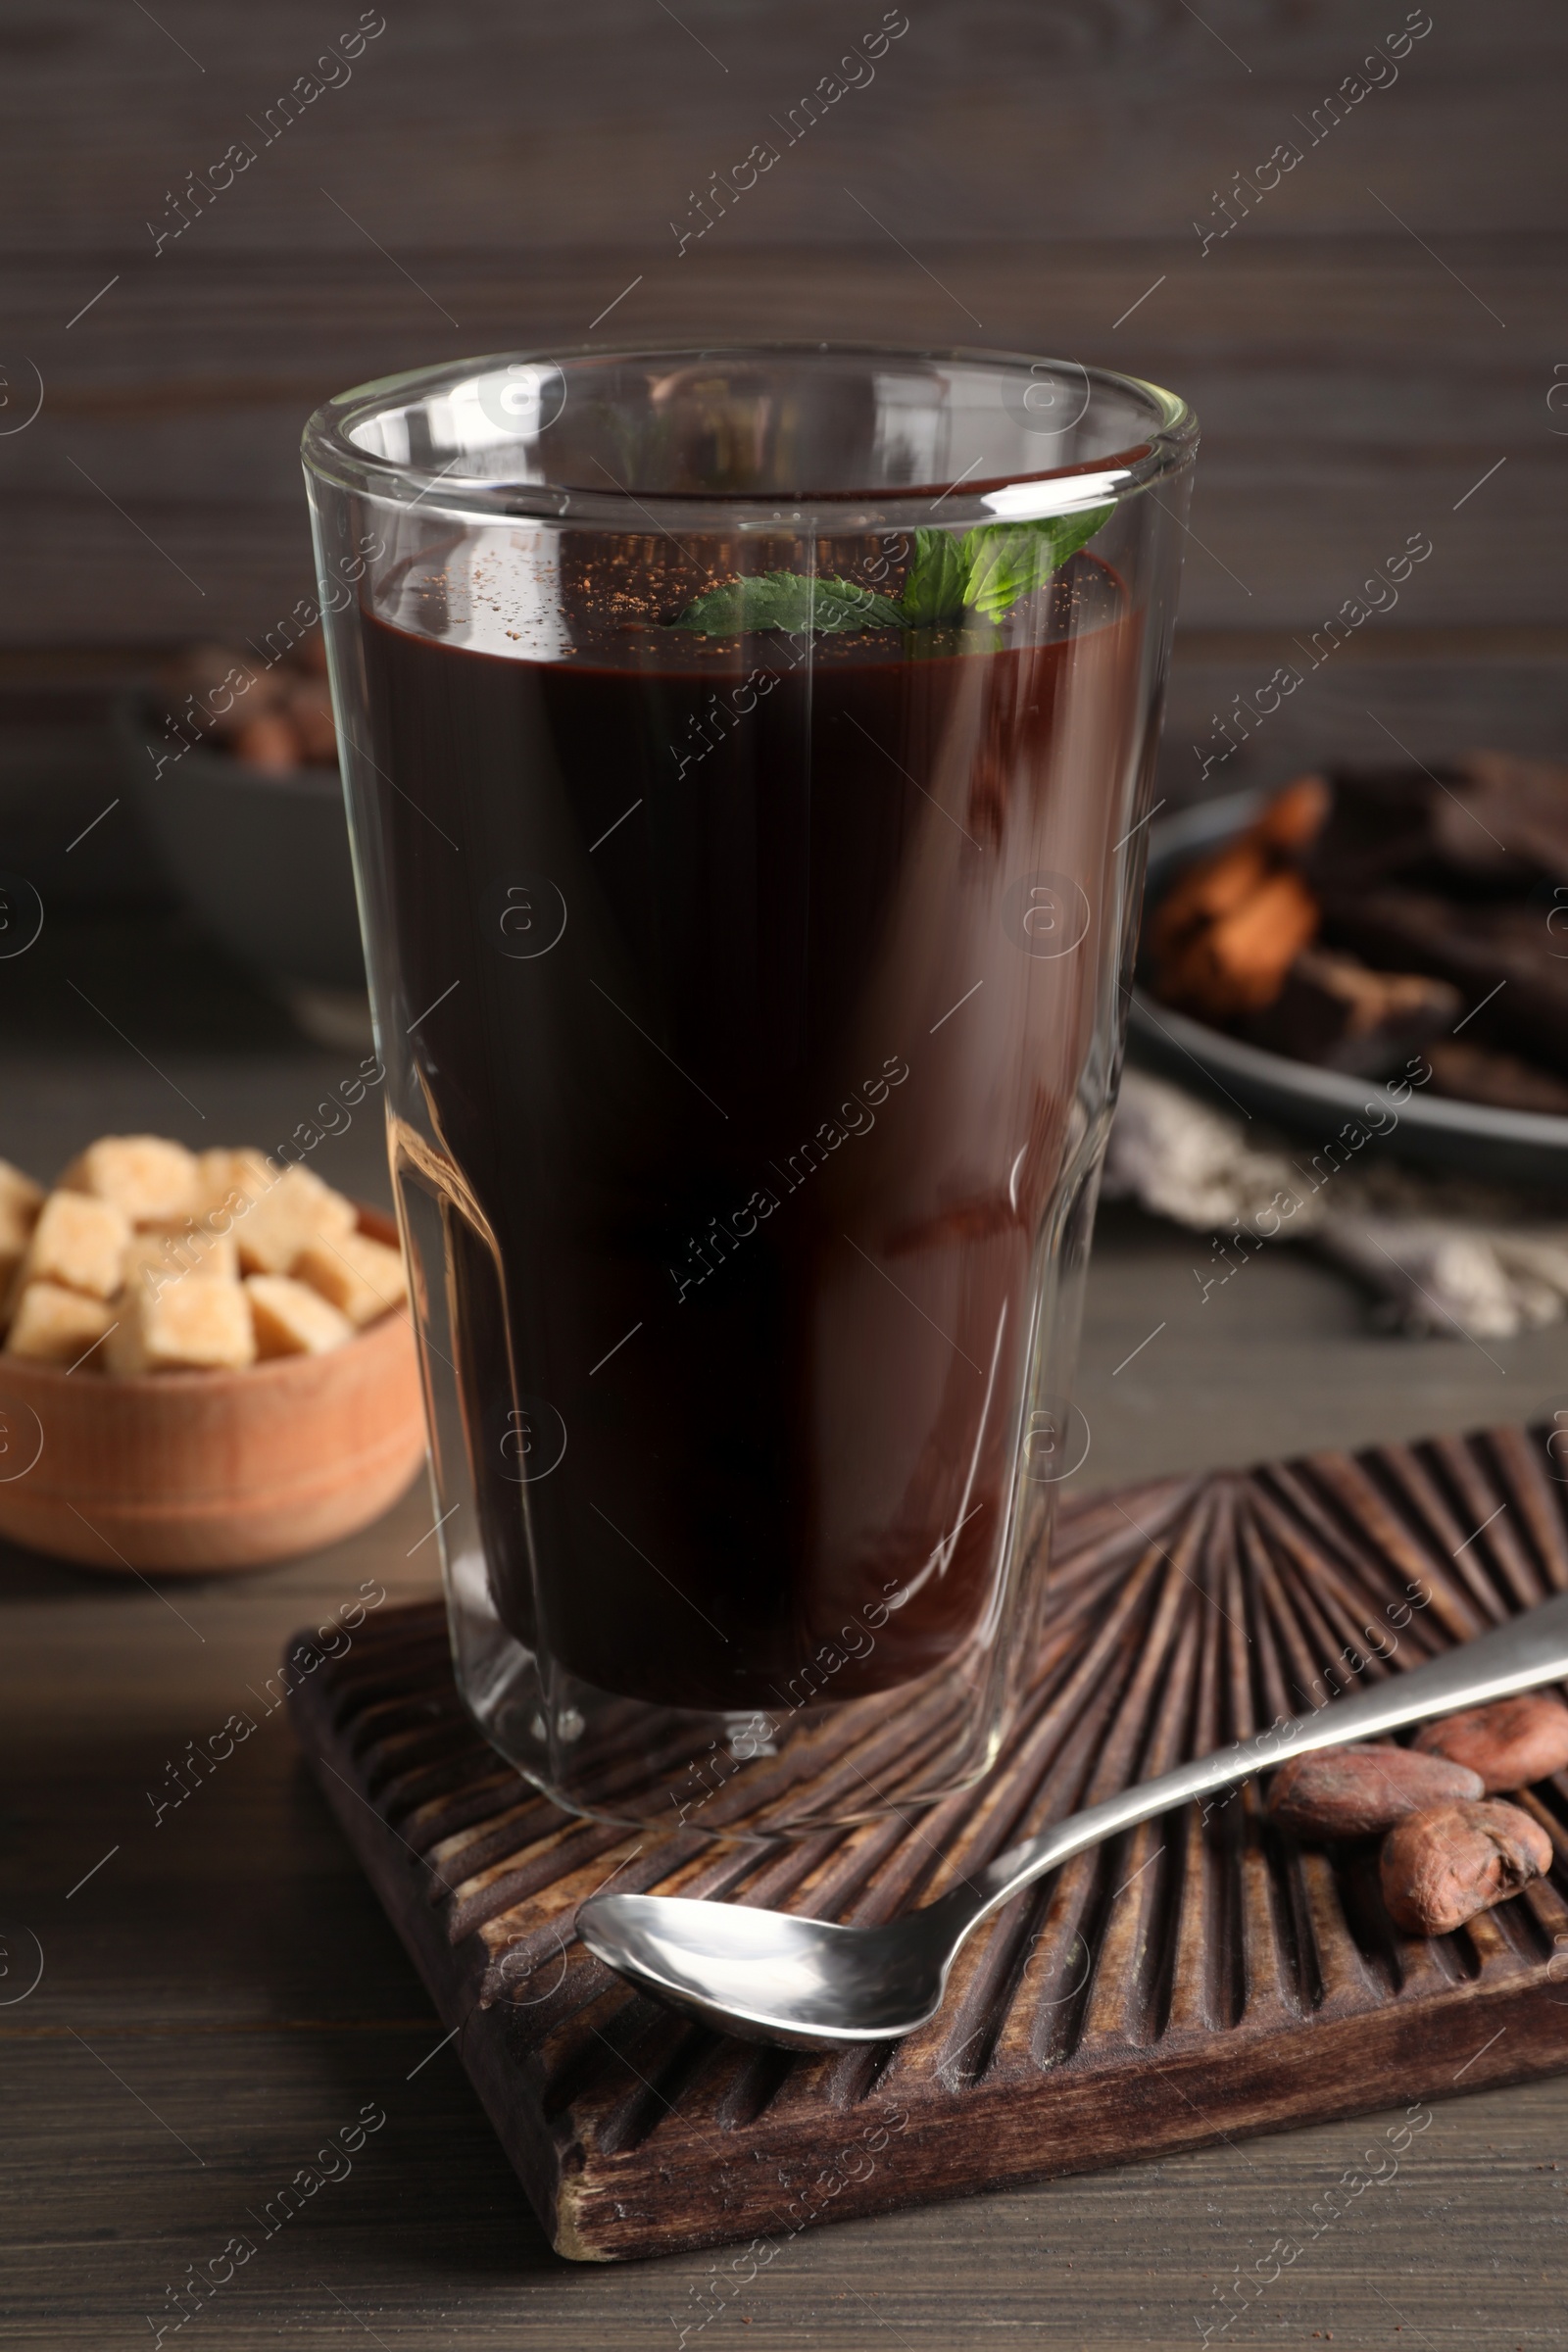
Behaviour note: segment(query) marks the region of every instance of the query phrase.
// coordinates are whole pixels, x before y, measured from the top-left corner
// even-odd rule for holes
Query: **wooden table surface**
[[[0,2098],[4,2111],[0,2342],[52,2347],[141,2345],[173,2312],[166,2291],[208,2265],[367,2103],[387,2119],[340,2177],[215,2293],[179,2341],[333,2346],[674,2347],[702,2314],[694,2292],[730,2252],[618,2269],[575,2268],[551,2255],[404,1954],[309,1782],[280,1708],[178,1809],[154,1817],[172,1764],[261,1692],[286,1634],[370,1585],[399,1599],[434,1585],[429,1507],[417,1489],[375,1529],[327,1552],[260,1575],[151,1586],[101,1579],[13,1552],[0,1559],[0,1661],[7,1832],[0,1884]],[[704,2331],[715,2346],[982,2345],[1166,2347],[1200,2341],[1217,2288],[1290,2238],[1389,2119],[1383,2116],[803,2235]],[[1081,1397],[1093,1431],[1086,1483],[1519,1416],[1568,1383],[1568,1351],[1559,1333],[1477,1348],[1374,1336],[1356,1295],[1304,1255],[1266,1254],[1204,1305],[1191,1270],[1204,1247],[1119,1209],[1103,1219],[1091,1283]],[[1216,2342],[1353,2347],[1556,2345],[1568,2334],[1568,2082],[1465,2098],[1461,2082],[1391,2180],[1367,2192]],[[27,1046],[3,1064],[6,1152],[49,1173],[90,1130],[155,1127],[204,1140],[282,1133],[340,1072],[334,1056],[298,1043],[267,1006],[172,938],[143,956],[126,1045],[61,1007],[60,972],[88,976],[105,935],[63,927],[27,980]],[[386,1193],[379,1127],[364,1118],[334,1142],[330,1179],[374,1198]]]

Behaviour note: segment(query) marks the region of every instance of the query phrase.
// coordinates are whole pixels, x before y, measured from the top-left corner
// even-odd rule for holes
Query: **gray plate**
[[[1367,1104],[1385,1104],[1382,1083],[1324,1070],[1248,1044],[1156,1003],[1139,989],[1132,998],[1129,1032],[1140,1061],[1225,1102],[1325,1145]],[[1387,1145],[1396,1155],[1494,1181],[1560,1187],[1568,1180],[1568,1117],[1500,1109],[1413,1091]],[[1257,814],[1268,795],[1252,791],[1203,803],[1152,827],[1146,904],[1152,909],[1185,864],[1227,840]]]

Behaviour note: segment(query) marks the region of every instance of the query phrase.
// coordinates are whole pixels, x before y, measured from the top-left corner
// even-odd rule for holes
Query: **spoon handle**
[[[1523,1612],[1508,1623],[1412,1671],[1392,1676],[1375,1687],[1275,1726],[1245,1741],[1189,1762],[1097,1804],[996,1858],[946,1899],[960,1916],[968,1909],[963,1934],[1022,1888],[1081,1850],[1194,1798],[1278,1766],[1290,1757],[1372,1738],[1409,1724],[1568,1677],[1568,1592]]]

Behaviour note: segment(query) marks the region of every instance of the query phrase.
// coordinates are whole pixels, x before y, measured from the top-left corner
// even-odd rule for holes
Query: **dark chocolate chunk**
[[[1306,879],[1330,910],[1390,883],[1429,888],[1443,884],[1446,868],[1433,827],[1433,803],[1443,796],[1436,776],[1401,768],[1396,771],[1345,772],[1334,775],[1332,808],[1302,863]],[[1457,785],[1462,779],[1455,775],[1446,780]]]
[[[1451,981],[1476,1008],[1490,998],[1478,1019],[1474,1042],[1497,1044],[1568,1076],[1568,957],[1561,953],[1563,942],[1547,927],[1546,910],[1537,904],[1509,901],[1464,905],[1424,893],[1389,888],[1337,906],[1332,933],[1333,943],[1348,945],[1376,967],[1399,971],[1424,970]]]
[[[1568,1082],[1514,1055],[1470,1043],[1460,1037],[1425,1047],[1426,1055],[1433,1072],[1432,1091],[1444,1097],[1492,1106],[1559,1116],[1568,1115]]]
[[[1481,752],[1467,757],[1463,783],[1435,798],[1433,827],[1442,855],[1457,872],[1524,890],[1540,880],[1552,883],[1568,878],[1568,767],[1500,753]]]
[[[1450,1031],[1465,1007],[1458,991],[1448,982],[1420,974],[1377,971],[1346,953],[1310,945],[1295,957],[1277,1002],[1249,1020],[1246,1033],[1255,1042],[1298,1059],[1359,1076],[1380,1077],[1397,1068],[1415,1052]]]

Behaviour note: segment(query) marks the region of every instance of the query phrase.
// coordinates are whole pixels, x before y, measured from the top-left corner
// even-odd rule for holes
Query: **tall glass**
[[[1114,1092],[1196,422],[1179,399],[1134,379],[1028,357],[816,347],[489,358],[363,386],[316,415],[304,446],[399,1209],[413,1278],[456,1671],[477,1724],[529,1780],[580,1814],[733,1838],[779,1836],[907,1812],[973,1783],[994,1760],[1038,1626],[1054,1486],[1081,1460],[1087,1433],[1066,1401],[1097,1176]]]

